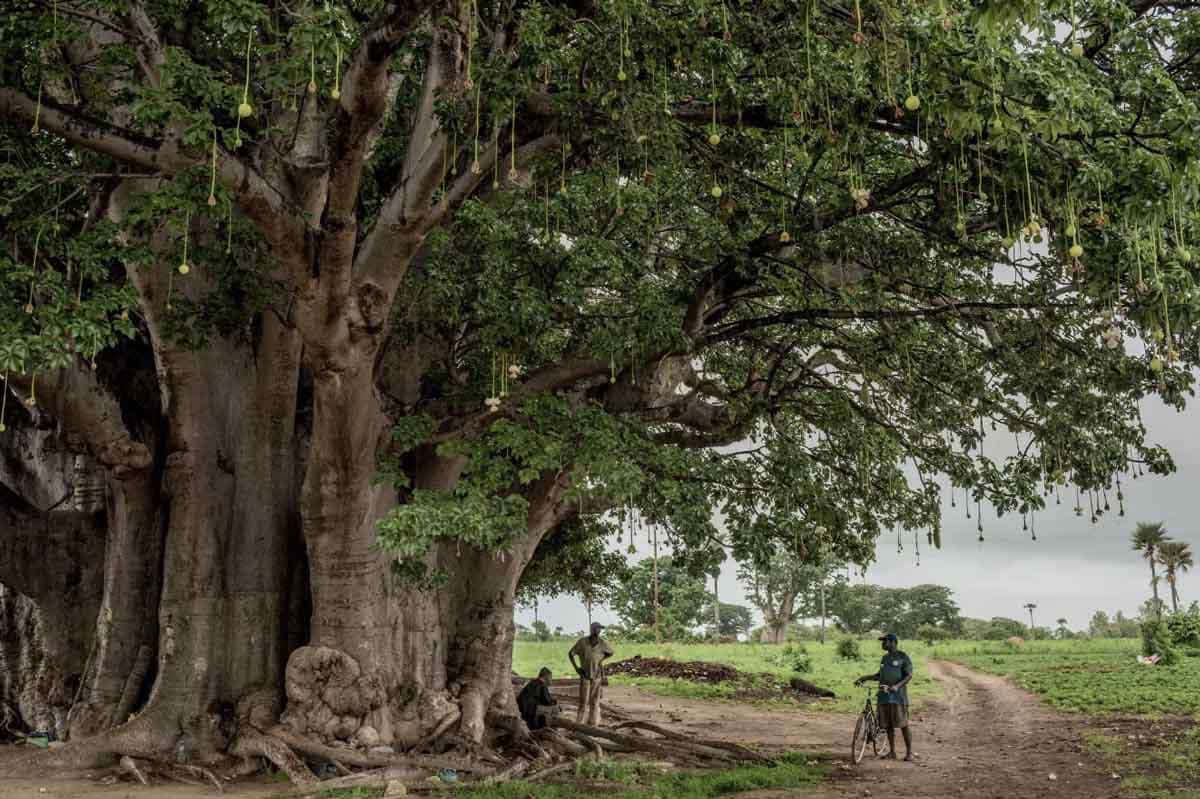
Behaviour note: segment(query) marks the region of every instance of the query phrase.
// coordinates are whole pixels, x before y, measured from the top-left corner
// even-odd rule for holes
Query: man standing
[[[590,635],[579,639],[569,651],[569,657],[580,678],[580,688],[579,705],[576,722],[583,724],[586,710],[587,723],[592,726],[600,726],[600,703],[603,674],[603,662],[615,653],[600,636],[603,625],[593,622],[590,627]]]
[[[900,728],[906,747],[905,761],[913,761],[911,733],[908,722],[909,702],[906,687],[913,677],[912,662],[906,654],[898,649],[898,637],[892,633],[887,633],[879,639],[885,652],[878,672],[861,677],[854,682],[856,686],[869,681],[878,681],[880,685],[877,697],[878,719],[881,727],[886,728],[890,750],[882,757],[896,760],[895,743],[895,729]]]
[[[536,730],[546,726],[546,717],[538,712],[540,708],[546,706],[551,707],[557,705],[556,700],[550,695],[549,688],[552,678],[551,671],[543,666],[536,679],[532,680],[522,689],[517,698],[517,705],[521,716],[530,730]]]

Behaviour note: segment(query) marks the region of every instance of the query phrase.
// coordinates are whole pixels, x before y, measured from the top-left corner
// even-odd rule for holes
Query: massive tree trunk
[[[88,659],[70,718],[70,737],[84,740],[63,755],[69,763],[91,764],[120,753],[149,757],[208,757],[228,746],[232,710],[240,698],[264,688],[279,703],[283,697],[284,666],[291,648],[303,640],[305,597],[288,595],[307,592],[304,558],[294,558],[299,537],[298,484],[302,451],[297,433],[301,351],[298,335],[276,316],[262,313],[246,328],[227,331],[196,351],[178,341],[167,325],[168,303],[182,294],[195,302],[216,280],[196,269],[187,283],[166,277],[175,264],[169,240],[152,240],[163,260],[131,270],[153,354],[152,397],[139,399],[154,412],[133,408],[138,380],[104,380],[85,368],[70,368],[37,381],[43,411],[79,440],[96,459],[104,508],[107,547],[90,560],[103,575],[103,601],[84,615],[93,633],[76,644]],[[116,192],[108,212],[119,217],[131,200],[128,186]],[[126,426],[126,411],[144,423],[136,430]],[[39,591],[36,600],[44,616],[52,607]],[[123,352],[122,365],[137,360]]]

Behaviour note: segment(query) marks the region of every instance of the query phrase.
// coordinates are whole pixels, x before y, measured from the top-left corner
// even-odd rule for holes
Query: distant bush
[[[1194,648],[1200,647],[1200,611],[1193,610],[1191,611],[1181,611],[1170,615],[1166,620],[1170,643],[1175,646]]]
[[[938,642],[950,640],[953,637],[951,631],[932,625],[921,625],[916,632],[916,637],[931,647]]]
[[[845,660],[857,660],[861,659],[861,652],[859,642],[853,638],[845,638],[840,640],[837,646],[837,653],[839,657]]]
[[[1144,656],[1159,655],[1159,662],[1164,665],[1173,665],[1177,659],[1177,653],[1172,645],[1170,632],[1167,624],[1164,620],[1153,619],[1142,623],[1141,628],[1142,647]]]

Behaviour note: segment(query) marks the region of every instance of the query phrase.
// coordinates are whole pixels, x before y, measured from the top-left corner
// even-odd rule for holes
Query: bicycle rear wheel
[[[860,763],[863,758],[869,738],[874,738],[870,734],[870,723],[865,714],[860,714],[857,720],[854,731],[852,741],[852,759],[854,764]]]

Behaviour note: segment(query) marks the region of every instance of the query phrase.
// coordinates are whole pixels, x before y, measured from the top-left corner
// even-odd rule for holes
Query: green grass
[[[1187,727],[1183,723],[1151,720],[1090,733],[1085,736],[1086,745],[1115,773],[1120,775],[1122,792],[1126,795],[1138,799],[1200,799],[1200,725]]]
[[[577,797],[604,797],[608,799],[712,799],[752,790],[801,788],[820,781],[824,768],[816,761],[799,754],[782,756],[775,767],[753,766],[717,771],[663,773],[649,764],[630,761],[578,762],[575,774],[561,784],[539,784],[517,781],[496,785],[463,786],[443,793],[461,799],[573,799]],[[320,799],[375,799],[383,795],[383,789],[358,788],[327,791],[319,795]],[[435,790],[434,796],[444,792]]]
[[[1158,714],[1187,715],[1200,713],[1200,691],[1197,687],[1200,659],[1183,657],[1173,666],[1142,666],[1135,661],[1141,645],[1133,640],[1108,641],[1065,641],[1029,642],[1015,651],[1002,644],[951,643],[941,649],[947,657],[975,669],[1009,677],[1028,690],[1041,696],[1051,705],[1062,710],[1095,714]]]
[[[638,655],[673,659],[679,661],[706,661],[723,663],[748,674],[769,673],[786,679],[796,674],[782,655],[783,646],[750,643],[732,644],[651,644],[614,641],[615,661]],[[848,712],[856,711],[863,700],[864,691],[853,687],[854,679],[877,669],[882,652],[876,640],[860,641],[862,659],[847,661],[836,656],[836,641],[831,639],[824,644],[804,642],[812,663],[812,672],[798,675],[817,685],[833,690],[839,697],[834,700],[822,699],[802,702],[806,709]],[[558,678],[574,676],[567,655],[571,640],[545,642],[518,641],[514,647],[513,668],[523,676],[535,675],[540,667],[548,666]],[[609,680],[616,685],[634,685],[659,695],[708,700],[734,700],[738,687],[727,683],[707,684],[666,679],[613,675]],[[940,653],[940,649],[932,649],[919,642],[904,642],[902,647],[913,660],[916,674],[909,689],[910,701],[918,709],[923,700],[940,694],[939,686],[928,676],[927,662],[930,655]],[[772,704],[787,704],[787,700],[773,700]]]

